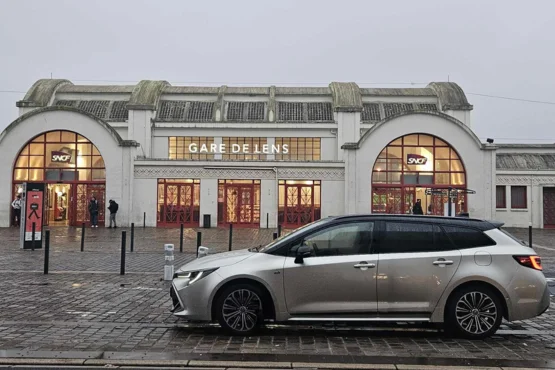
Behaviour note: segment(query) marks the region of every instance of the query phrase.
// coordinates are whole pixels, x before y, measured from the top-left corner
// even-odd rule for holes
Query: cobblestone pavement
[[[199,325],[179,321],[170,314],[169,282],[161,281],[163,270],[163,243],[173,242],[179,250],[179,230],[157,229],[136,229],[135,253],[127,253],[129,275],[119,276],[119,254],[121,230],[86,229],[86,252],[79,252],[79,230],[52,229],[51,275],[42,275],[42,251],[21,251],[17,244],[17,230],[0,229],[0,350],[59,351],[133,351],[202,354],[253,354],[351,356],[370,356],[528,360],[555,359],[555,301],[552,297],[551,310],[536,319],[504,324],[496,336],[485,340],[471,341],[448,338],[433,328],[407,325],[361,327],[325,326],[272,326],[255,337],[230,337],[213,325]],[[234,231],[234,248],[255,246],[270,241],[273,230],[238,229]],[[537,248],[546,265],[553,265],[555,231],[538,231],[533,242],[551,249]],[[228,248],[228,230],[222,229],[203,230],[203,244],[221,251]],[[193,257],[196,246],[196,230],[185,230],[184,254],[176,253],[178,265]],[[510,230],[521,238],[527,240],[527,230]]]

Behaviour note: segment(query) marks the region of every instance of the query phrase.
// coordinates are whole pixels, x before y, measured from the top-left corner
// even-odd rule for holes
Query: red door
[[[194,226],[198,225],[198,211],[195,206],[195,191],[193,183],[178,183],[170,182],[163,185],[159,191],[163,191],[163,204],[160,205],[160,211],[158,225],[161,226],[178,226],[182,224],[189,226]]]
[[[84,222],[88,227],[90,224],[90,214],[88,210],[88,206],[90,201],[93,196],[97,199],[99,206],[98,225],[103,226],[105,222],[105,212],[106,208],[105,203],[105,184],[78,184],[72,186],[72,198],[76,200],[71,203],[70,208],[74,208],[70,215],[70,224],[73,226],[79,226]]]
[[[226,184],[225,189],[225,222],[241,225],[251,225],[259,222],[259,213],[257,197],[259,199],[259,193],[255,192],[255,186],[252,184]]]
[[[544,228],[555,228],[555,188],[551,187],[543,187],[543,208]]]
[[[286,201],[285,206],[285,226],[300,226],[311,222],[315,219],[314,196],[314,189],[313,185],[287,184],[286,183],[285,188]]]

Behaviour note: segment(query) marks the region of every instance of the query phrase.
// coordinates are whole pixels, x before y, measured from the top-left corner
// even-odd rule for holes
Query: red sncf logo
[[[412,165],[425,165],[427,162],[427,158],[423,156],[415,154],[408,154],[407,157],[407,164]]]
[[[52,151],[51,154],[51,158],[52,162],[60,162],[65,163],[70,162],[71,156],[71,155],[64,152],[58,151]]]

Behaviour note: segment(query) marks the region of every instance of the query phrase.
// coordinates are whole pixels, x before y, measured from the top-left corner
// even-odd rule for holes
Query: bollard
[[[529,247],[532,248],[533,248],[532,239],[532,226],[530,222],[529,229]]]
[[[276,232],[273,233],[273,238],[274,240],[278,238],[278,233]]]
[[[50,230],[46,230],[45,233],[45,246],[44,265],[44,274],[48,274],[49,268],[49,257],[50,237]]]
[[[183,246],[184,230],[184,224],[181,224],[180,227],[180,253],[183,253]]]
[[[130,252],[133,252],[134,250],[134,223],[131,223],[131,227],[130,244]]]
[[[84,250],[85,231],[85,223],[82,223],[81,241],[81,252],[85,251]]]
[[[266,222],[267,220],[266,224],[267,222],[267,227],[265,228],[269,228],[269,213],[267,213],[267,217],[265,218],[267,219]]]
[[[202,234],[201,232],[197,232],[197,259],[199,255],[199,248],[201,245]]]
[[[146,228],[146,212],[144,212],[143,219],[143,228]]]
[[[126,231],[122,231],[121,251],[121,260],[120,271],[120,275],[125,275],[125,268],[126,248]]]
[[[36,224],[34,221],[32,224],[32,241],[31,243],[32,251],[36,250],[35,249],[35,236]]]
[[[278,224],[278,237],[279,237],[281,236],[282,228],[281,224]]]
[[[232,249],[232,244],[233,228],[233,224],[230,223],[229,226],[229,246],[228,250],[231,251]]]
[[[164,276],[164,280],[169,281],[173,280],[174,268],[174,245],[172,244],[166,244],[164,245],[165,253],[165,257]]]

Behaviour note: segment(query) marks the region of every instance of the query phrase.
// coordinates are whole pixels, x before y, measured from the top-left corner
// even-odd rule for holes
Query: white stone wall
[[[321,217],[323,218],[331,216],[337,216],[345,214],[345,205],[343,201],[345,188],[344,181],[321,181]]]
[[[200,204],[200,227],[204,227],[203,219],[203,215],[207,214],[211,214],[211,227],[218,227],[217,219],[218,199],[218,179],[209,179],[205,178],[200,180],[200,191],[201,195]]]
[[[120,147],[110,131],[88,116],[74,112],[66,111],[48,111],[39,114],[33,115],[13,126],[4,132],[0,140],[0,178],[3,182],[4,191],[0,192],[0,227],[9,227],[10,208],[12,191],[13,167],[20,150],[35,136],[48,131],[57,130],[66,130],[75,132],[87,138],[97,147],[104,159],[106,168],[106,200],[113,199],[121,205],[118,214],[118,219],[123,226],[128,223],[129,212],[128,195],[125,190],[125,185],[123,181],[124,173],[124,163],[130,163],[124,156],[124,152],[131,149]],[[110,219],[106,217],[106,224]]]
[[[136,227],[144,225],[143,224],[144,213],[146,212],[146,227],[156,227],[157,223],[157,179],[134,179],[134,192],[137,196],[134,197],[132,205],[133,209],[133,214],[131,222],[134,222]]]

